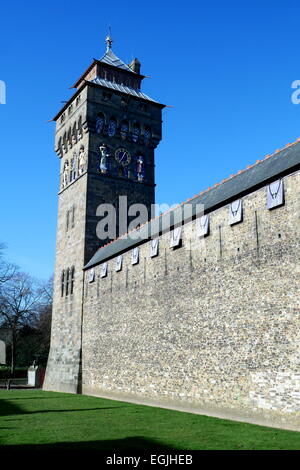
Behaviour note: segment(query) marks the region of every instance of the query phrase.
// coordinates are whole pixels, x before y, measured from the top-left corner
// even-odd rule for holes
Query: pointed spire
[[[107,36],[106,37],[105,41],[107,46],[106,52],[108,52],[110,49],[111,51],[113,40],[111,36],[111,27],[109,27],[109,31]]]

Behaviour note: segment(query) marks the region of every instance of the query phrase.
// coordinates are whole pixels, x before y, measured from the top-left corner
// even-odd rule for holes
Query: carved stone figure
[[[143,181],[145,176],[144,173],[144,161],[142,156],[139,156],[137,159],[137,177],[139,182]]]
[[[63,187],[67,186],[68,182],[69,163],[67,159],[64,165],[63,178]]]
[[[101,156],[100,161],[100,172],[104,174],[106,174],[108,171],[108,160],[110,156],[110,151],[106,144],[103,143],[99,148]]]
[[[81,148],[79,154],[79,175],[83,174],[86,168],[86,161],[84,148]]]
[[[78,141],[81,140],[82,136],[82,134],[81,129],[78,129],[77,132],[77,137]]]
[[[72,145],[74,146],[76,144],[77,140],[76,141],[76,137],[73,133],[72,138]]]

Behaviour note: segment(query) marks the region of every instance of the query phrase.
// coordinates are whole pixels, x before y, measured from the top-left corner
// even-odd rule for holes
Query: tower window
[[[132,140],[134,143],[138,142],[140,134],[140,127],[138,123],[135,123],[132,131]]]
[[[98,113],[96,118],[95,129],[97,134],[101,134],[103,132],[104,124],[104,115],[102,113]]]
[[[82,139],[83,135],[82,128],[82,119],[80,115],[78,122],[77,138],[77,140],[78,140]]]
[[[73,265],[72,267],[62,271],[61,280],[61,297],[66,297],[70,294],[71,296],[74,292],[75,272],[75,268]]]
[[[70,294],[73,294],[74,288],[74,277],[75,273],[75,269],[74,265],[71,269],[71,273],[70,286]]]
[[[77,141],[77,128],[76,121],[73,126],[72,137],[72,144],[75,145]]]
[[[68,296],[69,295],[70,287],[70,270],[68,267],[66,277],[66,294],[64,295]]]
[[[65,272],[63,269],[61,277],[61,295],[63,298],[65,291]]]
[[[108,128],[108,135],[109,137],[113,137],[115,135],[117,127],[117,123],[115,119],[113,118],[112,117],[109,121]]]
[[[64,133],[63,140],[62,149],[63,147],[63,152],[64,154],[67,153],[67,138],[66,133]]]
[[[75,205],[73,205],[72,208],[72,218],[71,225],[72,223],[72,228],[74,228],[75,224]]]
[[[68,210],[66,214],[66,231],[70,230],[69,229],[69,219],[70,211]]]
[[[72,132],[71,127],[68,132],[68,136],[67,140],[68,150],[71,148],[72,148]]]

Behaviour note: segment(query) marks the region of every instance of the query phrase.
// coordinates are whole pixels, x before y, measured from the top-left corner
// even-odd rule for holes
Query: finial
[[[106,52],[107,52],[111,49],[113,40],[112,41],[111,32],[111,27],[109,27],[109,31],[105,41],[107,45],[107,49]]]

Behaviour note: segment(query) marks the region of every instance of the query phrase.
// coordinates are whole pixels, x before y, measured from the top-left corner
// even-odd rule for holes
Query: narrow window
[[[71,281],[70,290],[70,294],[73,294],[74,288],[74,277],[75,273],[75,269],[74,265],[71,269]]]
[[[65,273],[63,269],[61,277],[61,297],[65,296],[64,295],[65,287]]]
[[[74,228],[75,224],[75,205],[73,205],[72,208],[72,228]]]
[[[69,219],[70,211],[68,210],[66,214],[66,231],[70,230],[69,229]]]
[[[66,294],[64,295],[68,296],[69,294],[70,278],[70,270],[68,267],[66,277]]]

